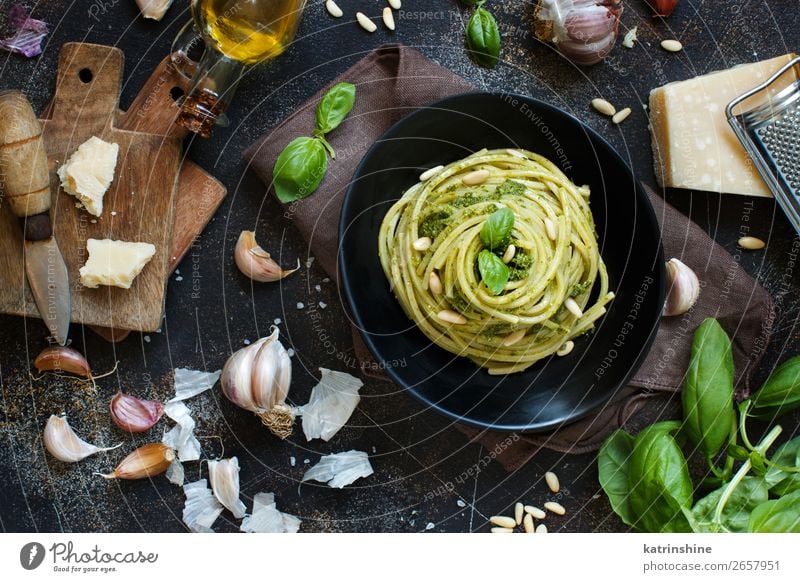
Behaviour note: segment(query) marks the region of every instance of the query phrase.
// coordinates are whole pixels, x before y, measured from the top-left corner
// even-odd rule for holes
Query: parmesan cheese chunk
[[[62,188],[68,193],[76,197],[84,206],[89,213],[95,216],[100,216],[103,209],[103,197],[113,180],[119,149],[118,144],[106,142],[94,136],[81,145],[58,170]]]
[[[129,289],[134,279],[155,254],[155,246],[149,243],[116,241],[108,239],[101,240],[93,239],[88,239],[87,246],[89,257],[86,263],[80,270],[81,283],[87,288],[96,288],[100,285],[112,286]]]
[[[766,80],[795,55],[791,54],[756,63],[748,64],[659,87],[650,93],[651,133],[656,177],[660,186],[758,196],[770,196],[770,192],[728,123],[725,110],[729,102]],[[785,74],[770,90],[771,96],[798,78],[796,70]],[[746,111],[765,102],[764,95],[756,95],[737,107],[736,111]]]

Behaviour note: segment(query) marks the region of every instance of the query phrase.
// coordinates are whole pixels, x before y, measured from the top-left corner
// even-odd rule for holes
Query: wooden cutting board
[[[73,322],[86,323],[106,339],[119,342],[130,330],[153,331],[161,325],[167,276],[191,246],[226,195],[225,187],[195,164],[181,159],[180,142],[187,132],[173,123],[178,111],[174,99],[189,90],[189,81],[172,68],[169,57],[163,60],[145,84],[126,113],[117,109],[124,55],[116,48],[80,43],[69,43],[61,49],[55,98],[42,114],[45,140],[51,163],[56,235],[70,271],[73,293]],[[115,180],[105,198],[103,216],[92,223],[93,216],[75,208],[75,199],[58,190],[57,168],[69,154],[92,134],[119,143],[121,148]],[[77,270],[85,261],[85,239],[94,237],[153,242],[158,253],[137,278],[130,290],[104,288],[89,290],[80,285]],[[33,300],[27,290],[20,260],[22,247],[13,218],[6,209],[0,209],[0,280],[10,283],[0,286],[0,311],[38,317]]]

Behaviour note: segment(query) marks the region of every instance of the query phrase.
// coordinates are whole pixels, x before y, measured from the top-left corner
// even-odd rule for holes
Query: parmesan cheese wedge
[[[61,185],[65,192],[74,196],[81,202],[89,213],[95,216],[100,216],[103,209],[103,197],[114,178],[115,169],[119,150],[118,144],[106,142],[94,136],[81,145],[58,170],[58,175],[61,181]]]
[[[655,173],[660,186],[767,197],[771,195],[750,158],[728,124],[725,109],[729,102],[763,82],[796,55],[792,54],[711,73],[685,81],[673,82],[650,92],[650,120]],[[796,70],[784,75],[770,90],[770,96],[786,87],[798,78]],[[736,111],[746,111],[764,102],[764,96],[756,95],[738,107]]]
[[[87,288],[96,288],[100,285],[112,286],[129,289],[134,279],[155,254],[155,246],[149,243],[117,241],[108,239],[99,240],[90,238],[87,242],[89,257],[86,263],[80,270],[81,283]]]

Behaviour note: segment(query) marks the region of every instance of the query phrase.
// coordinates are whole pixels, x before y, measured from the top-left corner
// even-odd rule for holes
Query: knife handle
[[[52,235],[52,227],[49,215],[51,201],[50,182],[46,151],[42,137],[42,128],[27,98],[19,91],[2,91],[0,95],[0,185],[13,213],[22,220],[26,240],[40,240],[48,238]]]

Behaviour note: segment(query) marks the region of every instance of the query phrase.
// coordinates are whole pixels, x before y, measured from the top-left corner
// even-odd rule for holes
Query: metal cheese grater
[[[728,122],[749,155],[771,192],[788,217],[796,231],[800,234],[800,160],[800,79],[770,98],[763,104],[745,112],[734,113],[734,108],[745,100],[766,90],[782,76],[800,63],[800,57],[796,57],[784,66],[765,82],[733,100],[726,108]]]

